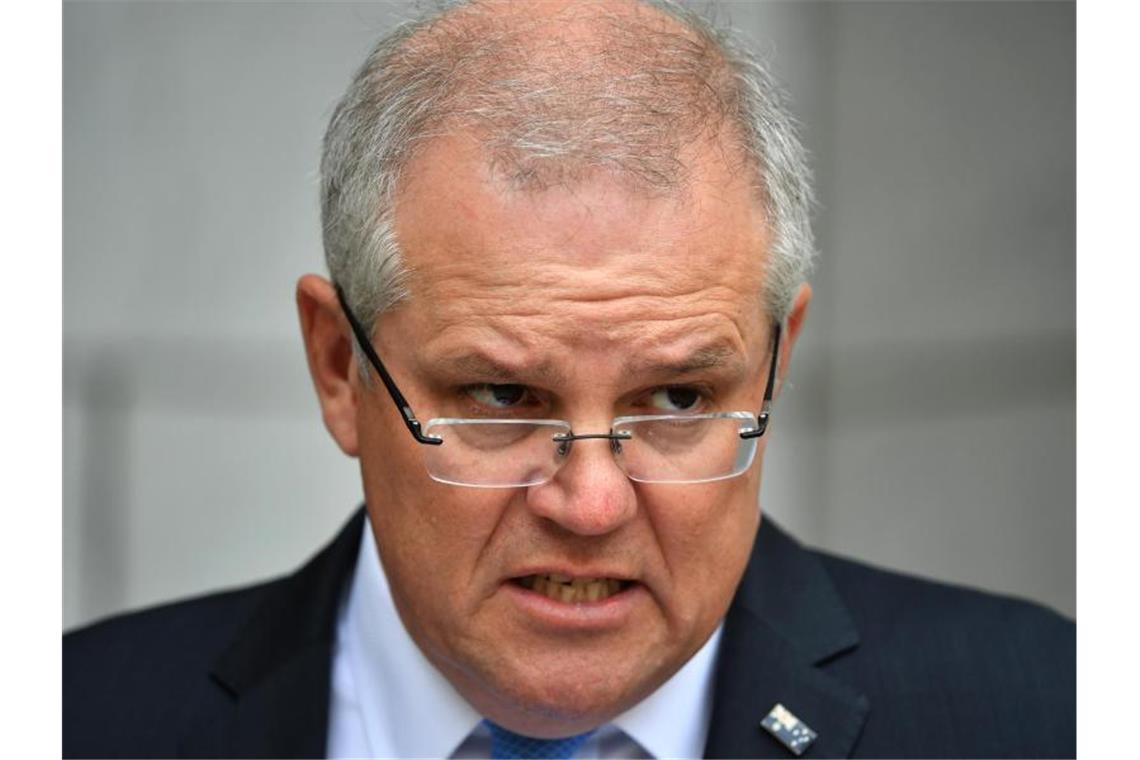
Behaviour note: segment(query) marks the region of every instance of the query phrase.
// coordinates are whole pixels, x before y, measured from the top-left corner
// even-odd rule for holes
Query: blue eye
[[[527,398],[527,386],[515,384],[481,384],[468,387],[464,390],[473,400],[480,404],[493,408],[504,409],[516,407]]]
[[[702,398],[701,394],[697,389],[683,386],[669,386],[655,390],[651,395],[651,405],[665,413],[687,412],[692,411],[699,405]]]

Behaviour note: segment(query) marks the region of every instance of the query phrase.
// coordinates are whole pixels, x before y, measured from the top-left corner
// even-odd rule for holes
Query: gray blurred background
[[[1071,616],[1075,611],[1075,17],[1073,3],[794,3],[720,3],[719,14],[754,38],[790,92],[816,167],[821,204],[816,227],[822,251],[811,312],[774,422],[762,493],[764,510],[810,544],[908,572],[1036,599]],[[304,362],[292,296],[298,275],[323,269],[317,206],[318,145],[333,106],[377,36],[408,11],[402,4],[70,2],[64,5],[64,622],[67,628],[120,610],[260,579],[295,568],[331,535],[362,498],[356,462],[343,457],[324,430]]]

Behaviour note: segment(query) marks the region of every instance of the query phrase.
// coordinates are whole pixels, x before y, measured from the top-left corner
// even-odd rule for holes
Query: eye
[[[693,411],[698,407],[702,399],[702,394],[698,389],[685,386],[667,386],[653,391],[650,397],[650,405],[656,409],[666,413],[688,412]]]
[[[528,388],[522,385],[514,384],[480,384],[466,387],[463,391],[478,404],[495,409],[506,409],[518,407],[528,397]]]

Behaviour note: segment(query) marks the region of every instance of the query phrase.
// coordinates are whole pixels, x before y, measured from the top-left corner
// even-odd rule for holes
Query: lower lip
[[[509,581],[502,585],[502,590],[513,604],[532,622],[544,627],[567,631],[598,631],[619,628],[630,622],[637,606],[645,601],[648,592],[642,584],[632,583],[625,588],[603,600],[577,603],[556,600]]]

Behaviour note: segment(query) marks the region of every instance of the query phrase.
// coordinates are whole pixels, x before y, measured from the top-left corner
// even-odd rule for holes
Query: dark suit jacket
[[[753,556],[728,614],[719,655],[707,756],[792,758],[792,754],[760,727],[760,721],[778,701],[820,735],[803,757],[1046,757],[1075,755],[1075,624],[1036,605],[894,574],[804,548],[766,518],[759,532]],[[269,583],[118,617],[66,635],[63,644],[63,756],[322,757],[326,744],[335,621],[343,590],[354,566],[365,515],[360,510],[329,546],[293,575]]]

